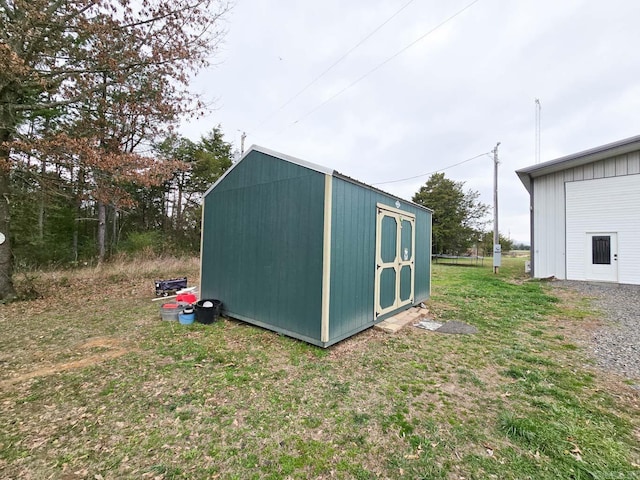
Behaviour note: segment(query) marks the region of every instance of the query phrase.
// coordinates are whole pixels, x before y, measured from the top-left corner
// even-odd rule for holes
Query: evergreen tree
[[[432,223],[432,233],[433,253],[458,255],[463,254],[478,240],[483,226],[486,222],[486,216],[490,208],[478,200],[479,193],[471,190],[463,191],[464,182],[458,182],[445,178],[444,173],[437,173],[430,176],[428,180],[412,198],[414,202],[433,210]]]

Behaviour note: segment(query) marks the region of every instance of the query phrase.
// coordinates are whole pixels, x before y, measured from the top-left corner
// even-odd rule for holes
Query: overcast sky
[[[493,205],[493,161],[489,154],[499,141],[499,222],[501,234],[529,243],[528,193],[513,171],[535,163],[536,98],[540,99],[541,162],[639,134],[640,96],[640,3],[636,0],[392,0],[325,0],[318,2],[283,0],[238,0],[227,20],[225,41],[213,59],[215,65],[198,75],[192,87],[217,106],[206,118],[183,124],[182,134],[195,140],[219,123],[227,139],[239,148],[241,131],[247,134],[245,147],[255,144],[325,166],[370,184],[427,174],[481,155],[461,165],[444,170],[446,176],[480,193],[482,202]],[[427,175],[408,181],[376,185],[383,190],[409,200],[427,179]],[[352,49],[385,22],[383,26],[356,48]]]

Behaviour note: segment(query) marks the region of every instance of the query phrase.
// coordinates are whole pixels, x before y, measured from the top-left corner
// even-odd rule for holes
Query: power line
[[[393,183],[397,183],[414,179],[434,174],[463,164],[471,161],[485,155],[489,155],[490,152],[485,152],[465,160],[442,168],[434,171],[405,178],[394,180],[375,183],[370,184],[373,186]]]
[[[373,68],[336,93],[323,101],[296,120],[279,131],[271,137],[278,135],[291,126],[297,124],[334,99],[360,82],[400,55],[413,46],[446,24],[454,19],[472,6],[480,0],[473,0],[473,1],[454,14],[447,18],[427,32]]]
[[[335,61],[327,68],[318,75],[310,82],[294,95],[286,101],[275,110],[265,117],[253,130],[257,130],[304,92],[313,85],[347,57],[350,54],[364,43],[408,6],[416,0],[410,0],[400,8],[352,47]]]

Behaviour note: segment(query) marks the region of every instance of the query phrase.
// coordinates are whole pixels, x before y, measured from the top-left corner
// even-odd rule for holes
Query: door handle
[[[616,261],[617,261],[618,258],[617,254],[614,254],[613,258],[615,262]]]

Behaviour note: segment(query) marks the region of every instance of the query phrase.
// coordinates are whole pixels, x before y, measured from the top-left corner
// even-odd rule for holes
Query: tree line
[[[191,182],[210,181],[216,175],[203,170],[220,171],[228,161],[230,149],[216,128],[193,146],[171,133],[183,118],[197,118],[207,106],[187,88],[193,75],[208,65],[225,33],[221,21],[230,6],[223,0],[0,0],[0,231],[5,239],[0,245],[0,300],[14,295],[11,278],[15,261],[40,263],[96,257],[101,262],[128,232],[158,230],[188,239],[188,229],[193,215]],[[190,163],[173,155],[185,149],[196,149],[200,160]]]
[[[118,196],[105,196],[105,211],[103,219],[99,220],[98,201],[94,196],[92,183],[87,174],[75,165],[54,162],[49,158],[32,155],[16,161],[10,176],[13,256],[20,267],[32,267],[77,264],[103,258],[118,252],[187,253],[192,254],[198,251],[200,244],[200,227],[203,193],[231,166],[234,154],[232,145],[224,140],[221,128],[217,127],[195,142],[174,134],[153,146],[156,162],[172,167],[155,182],[141,181],[134,179],[111,179],[118,192]],[[104,235],[100,235],[99,221],[104,221]]]

